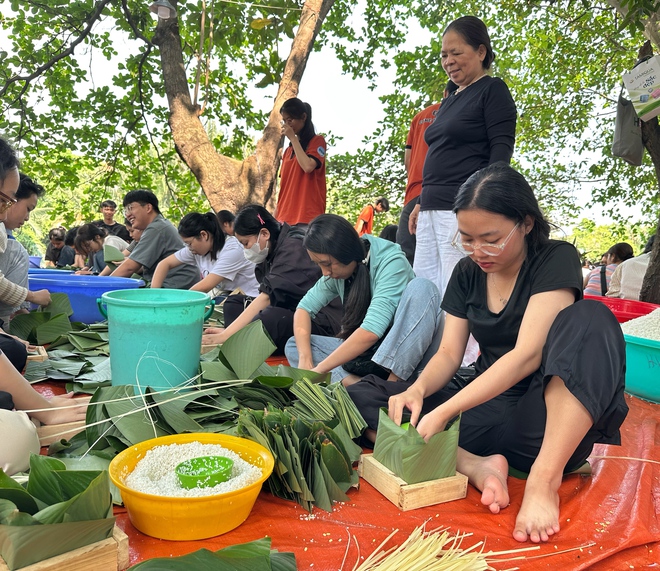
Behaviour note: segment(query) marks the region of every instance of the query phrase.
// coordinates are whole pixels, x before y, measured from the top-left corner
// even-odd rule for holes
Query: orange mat
[[[486,550],[499,551],[523,547],[510,536],[525,486],[523,481],[509,477],[511,505],[496,516],[481,505],[479,492],[470,486],[465,499],[402,513],[369,484],[361,480],[359,489],[349,490],[350,502],[337,505],[331,514],[315,508],[310,515],[296,504],[275,498],[266,491],[262,491],[248,519],[238,528],[224,535],[204,541],[174,542],[155,539],[142,534],[133,527],[124,508],[115,508],[118,524],[129,536],[131,565],[150,558],[182,555],[204,547],[213,550],[267,536],[271,537],[273,548],[295,553],[299,569],[319,571],[351,570],[360,556],[366,557],[395,529],[400,530],[389,545],[400,545],[416,527],[428,520],[430,529],[449,525],[451,532],[471,532],[465,547],[484,540]],[[589,477],[575,475],[566,477],[560,489],[561,509],[561,532],[539,550],[524,554],[525,559],[494,565],[499,569],[519,568],[526,570],[579,570],[660,569],[660,406],[627,395],[630,412],[622,428],[622,446],[596,445],[591,461],[594,473]],[[38,390],[46,394],[61,393],[60,386],[42,383]],[[655,462],[642,462],[639,457]]]
[[[471,486],[465,499],[402,513],[370,485],[361,480],[359,490],[350,491],[351,502],[337,505],[332,514],[316,509],[311,515],[295,504],[278,499],[263,490],[248,520],[236,530],[210,540],[190,542],[170,542],[147,537],[133,528],[124,509],[117,509],[118,525],[129,535],[131,564],[155,557],[182,555],[203,547],[213,550],[270,535],[274,549],[295,552],[299,570],[324,571],[351,570],[358,558],[358,550],[363,557],[369,554],[395,529],[400,530],[391,543],[397,545],[403,542],[414,528],[428,519],[431,527],[449,526],[453,532],[472,532],[465,546],[484,540],[487,550],[500,551],[522,547],[511,536],[516,514],[520,506],[524,482],[510,477],[511,505],[496,516],[491,514],[480,504],[480,494]],[[604,570],[660,568],[660,427],[660,406],[627,396],[630,413],[623,426],[621,447],[600,445],[595,448],[592,460],[593,472],[591,477],[568,476],[561,487],[561,532],[538,551],[525,554],[525,560],[495,565],[500,568],[571,570],[591,569]],[[610,458],[605,460],[599,456],[622,456],[651,459],[659,463]],[[594,543],[589,547],[564,553],[561,551]]]

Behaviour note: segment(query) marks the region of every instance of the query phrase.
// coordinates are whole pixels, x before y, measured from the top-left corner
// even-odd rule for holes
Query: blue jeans
[[[429,280],[422,278],[415,278],[408,285],[402,296],[396,311],[391,329],[383,340],[372,359],[376,363],[389,370],[402,380],[414,380],[438,349],[444,323],[443,314],[440,307],[441,297],[437,287]],[[336,350],[343,341],[337,338],[311,335],[312,360],[315,366]],[[288,340],[285,349],[285,355],[292,366],[297,367],[299,362],[298,348],[293,337]],[[340,366],[331,371],[331,382],[339,382],[350,374]]]

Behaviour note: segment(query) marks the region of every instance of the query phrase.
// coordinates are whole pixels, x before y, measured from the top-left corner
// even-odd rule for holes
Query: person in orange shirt
[[[283,154],[280,172],[280,189],[276,208],[275,217],[281,223],[285,222],[291,226],[298,225],[306,225],[318,215],[325,213],[326,201],[326,185],[325,166],[326,142],[322,136],[316,134],[312,119],[312,110],[310,105],[295,97],[285,101],[280,111],[282,118],[282,135],[291,142]]]
[[[411,265],[413,264],[416,244],[415,234],[410,234],[408,227],[408,221],[410,214],[419,200],[422,188],[422,173],[428,147],[424,139],[424,134],[427,128],[434,122],[441,103],[434,103],[418,113],[412,120],[406,142],[404,158],[404,165],[408,176],[403,208],[400,216],[396,239],[396,242],[400,245]],[[449,97],[458,87],[453,81],[449,80],[444,91],[443,98]]]
[[[372,234],[374,217],[376,213],[389,212],[389,201],[383,197],[379,197],[375,202],[364,207],[361,212],[354,227],[360,237],[365,234]]]

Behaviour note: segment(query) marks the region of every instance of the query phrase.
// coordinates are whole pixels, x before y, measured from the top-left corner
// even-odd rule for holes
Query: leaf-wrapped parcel
[[[373,457],[405,482],[411,484],[454,476],[456,472],[456,462],[459,432],[460,417],[448,428],[443,431],[432,436],[427,444],[411,424],[407,429],[399,426],[392,421],[385,410],[381,409],[379,416],[379,422]]]
[[[114,526],[108,471],[67,471],[64,463],[56,459],[32,454],[30,462],[30,475],[25,488],[0,470],[0,554],[10,570],[15,570],[110,537]]]

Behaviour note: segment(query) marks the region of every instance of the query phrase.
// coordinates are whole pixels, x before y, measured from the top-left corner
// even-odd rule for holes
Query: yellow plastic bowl
[[[119,453],[110,463],[109,472],[111,480],[119,489],[130,519],[135,528],[149,536],[169,540],[199,540],[223,534],[241,525],[248,517],[264,482],[270,475],[274,466],[274,458],[268,450],[259,444],[250,440],[229,435],[209,433],[187,433],[156,438],[139,443]],[[262,469],[262,477],[256,482],[238,490],[210,496],[189,498],[160,496],[141,492],[128,488],[123,481],[152,447],[173,444],[185,444],[191,442],[220,445],[238,454],[242,459]]]

